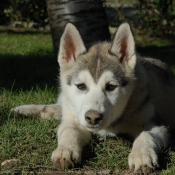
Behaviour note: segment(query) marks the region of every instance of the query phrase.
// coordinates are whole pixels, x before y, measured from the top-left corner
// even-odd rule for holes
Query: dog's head
[[[68,23],[61,38],[58,60],[60,67],[60,75],[63,98],[62,102],[63,110],[63,114],[73,115],[81,125],[92,131],[99,130],[108,127],[111,123],[120,118],[132,91],[134,76],[134,71],[136,63],[135,46],[134,40],[128,23],[123,23],[119,28],[112,43],[104,42],[94,44],[91,48],[87,50],[79,33],[73,24]]]

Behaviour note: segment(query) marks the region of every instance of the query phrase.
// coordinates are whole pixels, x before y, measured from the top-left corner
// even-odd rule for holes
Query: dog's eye
[[[83,82],[82,84],[76,84],[77,88],[81,90],[86,90],[87,87],[86,86]]]
[[[116,90],[114,89],[118,86],[112,84],[108,84],[110,83],[106,84],[106,88],[105,86],[106,91],[111,91]]]

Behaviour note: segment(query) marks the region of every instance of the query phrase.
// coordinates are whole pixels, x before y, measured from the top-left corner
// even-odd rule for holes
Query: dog
[[[60,41],[60,47],[58,56],[58,60],[60,67],[60,78],[61,92],[56,104],[46,105],[23,105],[12,109],[12,111],[18,113],[26,115],[32,114],[44,118],[54,118],[59,119],[61,116],[61,123],[58,129],[58,146],[53,152],[51,158],[55,167],[62,169],[74,167],[76,164],[81,162],[82,150],[85,145],[91,140],[91,132],[103,136],[115,136],[119,134],[127,134],[134,139],[131,152],[128,158],[128,162],[130,170],[135,173],[139,172],[146,174],[152,172],[159,166],[158,155],[163,147],[168,145],[169,129],[174,128],[175,124],[175,77],[166,64],[156,59],[142,57],[137,54],[135,50],[135,41],[129,24],[125,22],[120,25],[116,33],[112,42],[105,41],[96,43],[89,48],[86,47],[79,32],[72,23],[68,23],[65,28]]]

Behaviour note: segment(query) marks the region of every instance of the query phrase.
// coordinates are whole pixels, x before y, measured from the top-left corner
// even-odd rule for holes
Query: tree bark
[[[103,7],[103,2],[100,0],[46,0],[47,4],[48,13],[50,26],[54,50],[57,56],[58,52],[60,40],[61,35],[65,26],[67,22],[72,22],[78,29],[82,36],[83,40],[85,43],[87,45],[91,43],[97,42],[99,41],[110,40],[110,36],[108,28],[108,24],[105,11]]]

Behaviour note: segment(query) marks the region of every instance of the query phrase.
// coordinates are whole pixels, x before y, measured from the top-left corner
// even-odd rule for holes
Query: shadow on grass
[[[168,146],[162,149],[159,155],[159,163],[160,169],[159,167],[160,172],[162,170],[167,170],[170,166],[170,169],[173,164],[174,166],[174,160],[173,162],[172,156],[174,156],[175,150],[175,138],[174,133],[175,129],[171,131],[170,132],[170,142]]]
[[[52,54],[51,56],[47,55],[41,55],[33,53],[33,54],[26,55],[22,56],[18,55],[0,55],[0,87],[5,89],[14,91],[19,90],[29,90],[32,88],[37,86],[41,88],[45,88],[46,86],[50,87],[57,86],[58,82],[58,74],[59,70],[57,61]]]
[[[38,87],[42,88],[46,87],[46,85],[49,87],[53,86],[57,86],[58,82],[59,67],[57,61],[54,56],[55,55],[43,55],[32,53],[34,54],[24,55],[25,56],[17,55],[12,55],[6,54],[0,55],[0,87],[9,90],[29,90],[34,87],[38,86]],[[175,46],[164,47],[160,47],[150,46],[148,47],[138,47],[137,49],[138,53],[142,55],[143,56],[148,56],[156,58],[161,60],[167,63],[171,66],[175,65]]]

